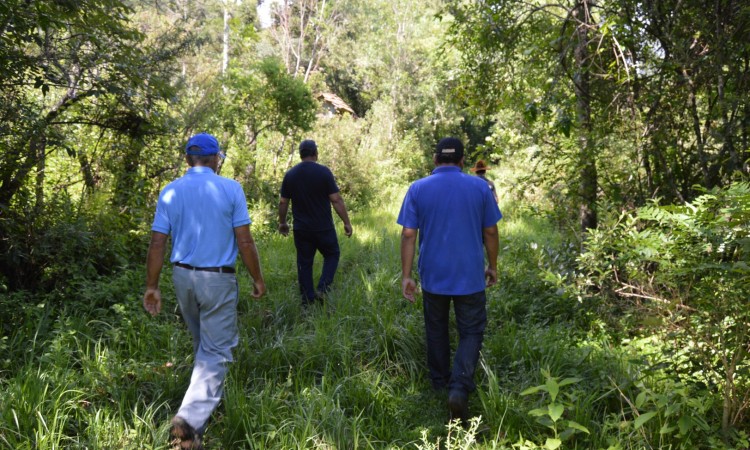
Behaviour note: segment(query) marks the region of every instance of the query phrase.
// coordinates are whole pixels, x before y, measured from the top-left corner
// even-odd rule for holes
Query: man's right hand
[[[492,269],[488,267],[485,271],[486,286],[489,287],[494,286],[497,282],[497,274],[496,269]]]
[[[144,308],[154,317],[160,313],[161,307],[161,294],[159,289],[147,288],[144,294],[143,301]]]
[[[351,224],[345,224],[344,227],[345,234],[347,237],[351,237],[353,230]]]
[[[278,230],[283,236],[288,236],[289,232],[289,225],[286,223],[279,223]]]

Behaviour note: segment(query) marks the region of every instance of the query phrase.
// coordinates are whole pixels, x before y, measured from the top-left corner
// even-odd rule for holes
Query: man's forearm
[[[263,279],[257,248],[254,241],[250,242],[246,242],[238,245],[239,252],[244,265],[245,265],[253,279],[256,280],[262,281]]]
[[[282,199],[279,203],[279,208],[278,206],[279,214],[278,216],[279,224],[283,224],[286,223],[287,219],[288,209],[289,204],[288,201],[284,201]]]
[[[413,236],[406,233],[402,233],[401,244],[402,278],[410,278],[412,270],[415,251],[416,236]]]
[[[152,236],[147,255],[146,270],[146,287],[150,289],[157,289],[158,287],[160,274],[164,263],[164,257],[166,250],[167,235],[156,232],[152,232]]]
[[[487,254],[489,268],[496,271],[498,253],[499,249],[499,241],[497,225],[483,229],[484,243]]]
[[[238,251],[243,262],[252,277],[256,281],[263,281],[262,272],[260,264],[258,250],[249,228],[249,225],[239,227],[235,228],[235,234],[237,241]]]
[[[350,222],[343,198],[340,198],[332,202],[332,205],[337,214],[341,219],[345,225],[351,224]]]

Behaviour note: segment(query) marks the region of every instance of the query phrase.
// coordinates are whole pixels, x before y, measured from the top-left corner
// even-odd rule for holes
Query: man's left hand
[[[495,285],[497,282],[497,273],[495,269],[492,269],[488,268],[485,270],[486,286],[489,287]]]
[[[264,281],[259,281],[255,280],[253,283],[253,294],[250,294],[256,299],[261,297],[265,294],[266,290],[266,286]]]

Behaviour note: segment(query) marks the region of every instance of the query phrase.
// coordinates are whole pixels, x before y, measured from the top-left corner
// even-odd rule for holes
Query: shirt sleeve
[[[241,186],[238,182],[234,190],[234,204],[233,223],[232,225],[234,228],[252,223],[248,211],[246,198]]]
[[[285,175],[282,180],[282,183],[280,189],[280,196],[289,199],[291,198],[291,193],[289,192],[288,183],[288,177],[289,176]]]
[[[488,185],[485,191],[484,200],[484,206],[485,204],[484,212],[483,227],[486,228],[490,227],[494,225],[502,218],[502,214],[500,211],[496,201],[495,200],[491,190]]]
[[[415,193],[413,187],[410,187],[404,199],[397,219],[397,223],[402,226],[407,228],[418,229],[418,214],[414,197]]]
[[[335,178],[330,170],[328,170],[327,179],[328,177],[327,185],[328,195],[335,194],[333,193],[338,193],[340,190],[336,183]]]
[[[164,234],[170,234],[171,226],[168,214],[166,210],[166,206],[164,200],[164,192],[162,192],[159,197],[156,207],[154,218],[151,229],[154,231]]]

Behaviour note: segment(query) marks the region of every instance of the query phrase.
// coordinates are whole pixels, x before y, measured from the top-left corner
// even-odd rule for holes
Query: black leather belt
[[[175,263],[174,265],[178,267],[190,270],[211,272],[218,273],[235,273],[235,268],[231,267],[195,267],[187,264],[181,263]]]

